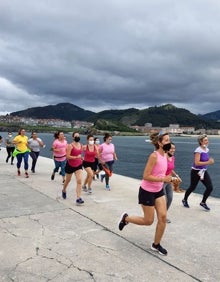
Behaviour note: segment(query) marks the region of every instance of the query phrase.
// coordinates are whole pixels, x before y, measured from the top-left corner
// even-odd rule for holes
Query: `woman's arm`
[[[146,180],[154,182],[170,182],[172,181],[172,177],[173,176],[169,175],[162,177],[154,176],[152,175],[152,171],[157,161],[157,157],[155,152],[153,152],[149,157],[145,167],[143,175],[143,179]]]
[[[213,158],[209,158],[209,160],[207,161],[200,161],[200,153],[196,152],[194,155],[194,162],[196,166],[207,165],[213,164],[214,163],[214,159]]]

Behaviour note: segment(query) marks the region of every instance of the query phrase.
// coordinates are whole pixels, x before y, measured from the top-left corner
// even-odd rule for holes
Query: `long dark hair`
[[[103,138],[103,139],[105,143],[106,139],[109,139],[107,138],[112,137],[112,135],[108,133],[105,133],[104,137]]]

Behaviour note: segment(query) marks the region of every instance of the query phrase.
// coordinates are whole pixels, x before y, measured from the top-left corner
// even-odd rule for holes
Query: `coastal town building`
[[[0,122],[11,124],[19,125],[40,126],[49,126],[58,128],[60,127],[69,129],[73,128],[74,129],[87,129],[93,127],[94,123],[86,121],[75,120],[71,121],[66,121],[58,119],[38,119],[23,117],[7,115],[3,116],[3,114],[0,118]],[[149,134],[156,131],[161,131],[168,132],[172,135],[176,135],[188,134],[186,135],[195,134],[203,134],[205,133],[211,135],[220,135],[220,129],[209,129],[207,130],[203,128],[197,130],[192,126],[186,126],[182,127],[178,124],[171,124],[167,127],[155,127],[150,123],[145,123],[144,127],[136,125],[130,127],[138,132],[145,134]]]
[[[71,128],[77,128],[75,129],[82,128],[87,128],[93,126],[93,123],[85,121],[82,121],[74,120],[70,122],[71,121],[66,121],[58,119],[38,119],[23,117],[13,116],[7,115],[5,116],[0,116],[0,121],[3,122],[11,124],[25,125],[34,126],[42,126],[42,125],[54,127]]]

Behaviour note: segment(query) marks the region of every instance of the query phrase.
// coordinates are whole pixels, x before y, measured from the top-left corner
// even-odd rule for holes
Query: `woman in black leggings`
[[[184,207],[189,208],[188,199],[189,195],[195,190],[199,181],[203,183],[206,188],[205,193],[204,191],[202,202],[199,204],[207,211],[211,210],[210,209],[206,203],[207,198],[209,197],[213,189],[213,187],[212,182],[207,170],[207,166],[214,163],[214,159],[209,156],[208,142],[208,138],[207,135],[203,134],[198,137],[199,147],[198,146],[194,152],[194,163],[191,170],[191,182],[189,187],[185,193],[184,199],[182,201]]]

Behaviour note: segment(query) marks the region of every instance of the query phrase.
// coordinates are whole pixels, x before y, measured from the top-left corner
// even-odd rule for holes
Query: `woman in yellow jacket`
[[[19,177],[21,174],[20,169],[22,161],[23,158],[24,160],[25,177],[27,178],[29,177],[28,172],[28,159],[30,150],[28,147],[28,138],[25,134],[25,129],[23,128],[21,129],[20,129],[17,136],[13,139],[12,143],[16,145],[16,149],[14,150],[13,155],[17,157],[17,172]]]

